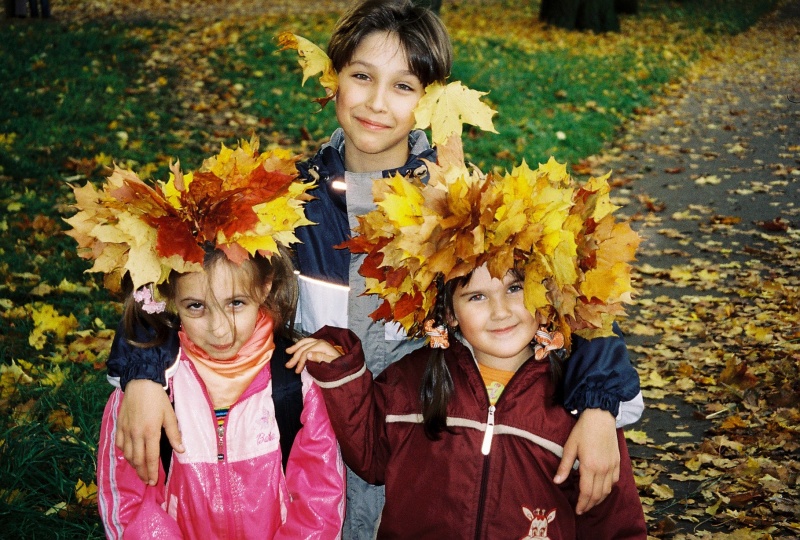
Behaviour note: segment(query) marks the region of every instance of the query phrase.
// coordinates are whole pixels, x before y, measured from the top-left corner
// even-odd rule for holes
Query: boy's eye
[[[355,73],[351,76],[353,76],[353,78],[360,80],[365,80],[363,81],[369,80],[369,76],[363,73]]]
[[[478,294],[474,294],[469,296],[468,300],[471,301],[479,301],[483,299],[484,297],[484,295],[479,293]]]
[[[398,85],[397,83],[397,88],[403,91],[407,91],[411,92],[415,91],[413,87],[407,84],[403,83],[399,83]]]
[[[508,289],[509,293],[514,293],[519,292],[523,290],[523,285],[519,283],[515,283],[511,285],[510,285]]]

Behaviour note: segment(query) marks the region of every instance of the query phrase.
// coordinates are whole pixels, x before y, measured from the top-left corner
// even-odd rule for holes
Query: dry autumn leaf
[[[277,38],[282,50],[297,50],[299,57],[299,63],[303,72],[302,85],[310,77],[320,74],[319,80],[326,92],[326,97],[315,99],[323,106],[336,95],[338,87],[338,75],[334,69],[331,60],[324,51],[315,44],[307,39],[288,32],[281,32]]]
[[[425,90],[425,94],[420,100],[415,109],[416,129],[422,129],[431,128],[432,142],[434,146],[443,145],[452,136],[461,137],[463,123],[477,126],[483,130],[496,133],[492,121],[492,116],[497,113],[480,100],[485,93],[470,89],[457,81],[445,85],[434,83],[427,86]]]

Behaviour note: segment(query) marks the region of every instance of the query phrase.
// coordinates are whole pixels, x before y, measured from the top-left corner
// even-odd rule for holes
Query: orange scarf
[[[270,361],[275,347],[273,336],[273,319],[262,310],[259,315],[252,335],[233,358],[225,360],[210,359],[206,352],[192,342],[182,329],[179,332],[180,342],[184,352],[195,367],[206,387],[215,409],[228,408],[239,398],[262,368]]]

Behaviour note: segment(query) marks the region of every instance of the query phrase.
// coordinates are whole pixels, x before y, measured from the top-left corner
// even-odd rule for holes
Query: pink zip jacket
[[[113,392],[105,408],[98,450],[98,505],[108,538],[189,539],[270,539],[340,539],[344,513],[345,472],[341,456],[319,388],[306,373],[302,373],[304,407],[301,416],[303,426],[297,434],[284,475],[272,394],[270,366],[263,368],[230,410],[223,426],[218,429],[212,405],[205,388],[193,365],[181,352],[178,368],[171,382],[175,409],[186,450],[183,454],[173,452],[169,476],[165,485],[163,467],[159,466],[159,482],[153,487],[145,485],[114,443],[118,415],[123,395],[119,389]]]

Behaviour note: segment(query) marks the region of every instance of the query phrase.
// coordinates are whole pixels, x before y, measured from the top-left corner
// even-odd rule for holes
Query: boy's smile
[[[375,32],[366,37],[356,49],[350,62],[339,72],[339,85],[336,97],[336,114],[345,136],[345,167],[350,172],[369,172],[401,167],[406,163],[409,154],[408,136],[415,124],[414,109],[425,91],[422,83],[409,69],[406,56],[396,35],[392,33]]]

